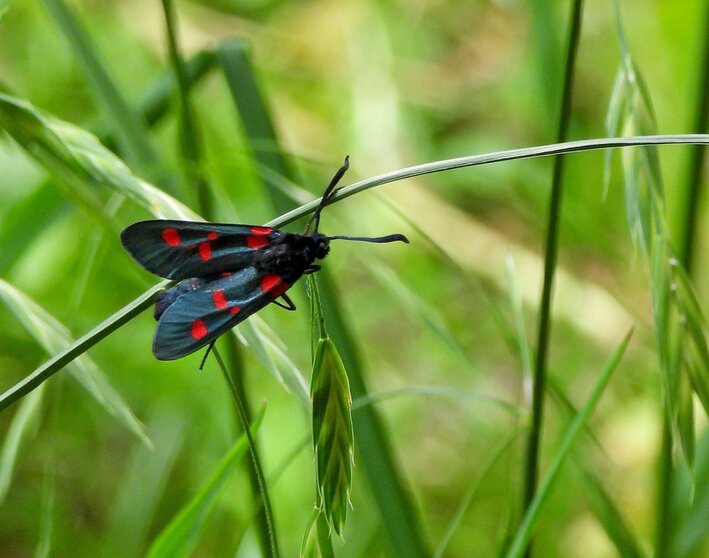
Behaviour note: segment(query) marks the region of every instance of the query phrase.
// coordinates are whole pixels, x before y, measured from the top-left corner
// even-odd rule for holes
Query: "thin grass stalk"
[[[162,0],[167,36],[170,59],[176,78],[178,89],[179,133],[181,157],[188,186],[191,193],[196,190],[199,213],[209,219],[211,214],[212,199],[205,180],[199,169],[202,156],[202,152],[197,125],[193,116],[189,98],[190,88],[190,80],[179,50],[177,34],[177,17],[172,0]]]
[[[669,535],[671,531],[671,503],[675,470],[673,463],[673,433],[668,414],[663,412],[662,423],[661,444],[659,456],[654,553],[657,558],[662,558],[668,555],[672,542]],[[688,276],[692,276],[697,228],[697,215],[702,199],[702,179],[704,164],[706,157],[706,149],[701,146],[696,146],[691,151],[686,188],[684,211],[680,212],[684,217],[680,224],[680,230],[676,241],[678,257]],[[704,23],[702,28],[704,42],[700,58],[698,90],[696,94],[696,107],[694,131],[701,133],[709,128],[709,48],[709,2],[706,2]]]
[[[337,189],[330,197],[327,206],[366,190],[386,184],[410,178],[457,169],[509,161],[604,149],[656,145],[709,145],[709,134],[660,134],[578,140],[524,148],[513,149],[436,161],[399,169],[374,176]],[[268,222],[268,226],[281,227],[293,222],[311,213],[319,206],[321,199],[317,198]]]
[[[551,325],[550,321],[552,298],[552,290],[558,254],[560,216],[563,196],[563,184],[564,156],[557,156],[554,163],[545,251],[544,276],[540,306],[537,349],[532,378],[532,410],[531,425],[528,436],[525,461],[523,498],[522,505],[523,513],[527,513],[535,497],[539,465],[539,451],[542,435],[547,358],[548,349],[551,333]],[[571,119],[571,109],[573,86],[578,47],[580,39],[583,8],[583,0],[575,0],[571,12],[571,19],[557,141],[564,142],[568,134],[568,130]],[[532,556],[531,538],[524,555]]]
[[[274,558],[278,558],[279,554],[278,544],[273,517],[272,509],[266,483],[254,439],[251,433],[244,401],[241,396],[235,380],[228,370],[215,345],[212,350],[218,363],[229,386],[234,400],[236,409],[242,424],[242,427],[247,438],[251,459],[258,480],[259,488],[259,492],[268,527],[270,557]]]

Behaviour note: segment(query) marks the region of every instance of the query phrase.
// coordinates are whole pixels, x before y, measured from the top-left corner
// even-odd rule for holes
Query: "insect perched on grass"
[[[339,181],[350,165],[347,157],[326,189],[303,234],[293,234],[269,227],[169,220],[154,220],[135,223],[121,233],[122,244],[138,263],[153,274],[181,282],[157,295],[154,314],[158,324],[153,343],[153,353],[158,360],[171,360],[185,356],[215,341],[219,336],[271,302],[289,310],[295,310],[295,306],[285,292],[302,276],[321,269],[314,262],[327,256],[331,240],[348,240],[381,243],[409,241],[402,233],[373,238],[324,235],[318,232],[321,211],[331,198]]]

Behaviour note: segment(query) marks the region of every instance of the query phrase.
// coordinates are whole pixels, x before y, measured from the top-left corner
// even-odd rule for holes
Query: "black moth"
[[[348,240],[381,243],[400,241],[408,243],[408,239],[400,233],[374,238],[324,235],[318,232],[321,211],[335,193],[335,187],[350,165],[347,157],[326,189],[303,234],[294,234],[267,227],[238,224],[222,224],[169,220],[152,220],[135,223],[122,232],[121,239],[125,248],[142,267],[158,276],[181,282],[160,293],[156,299],[155,314],[158,324],[153,343],[153,353],[158,360],[171,360],[185,356],[215,341],[219,336],[271,302],[290,310],[296,309],[286,292],[301,276],[321,269],[315,262],[327,256],[331,240]]]

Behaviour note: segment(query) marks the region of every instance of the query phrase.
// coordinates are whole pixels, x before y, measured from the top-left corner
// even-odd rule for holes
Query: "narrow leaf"
[[[246,435],[242,434],[216,467],[210,478],[200,491],[173,519],[161,532],[155,540],[147,553],[148,558],[175,558],[183,556],[189,556],[195,546],[208,515],[225,486],[236,466],[248,449]],[[265,412],[265,407],[259,413],[252,423],[251,430],[255,433],[259,428]]]

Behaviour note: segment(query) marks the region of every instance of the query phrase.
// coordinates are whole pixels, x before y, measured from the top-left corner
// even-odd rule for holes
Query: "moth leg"
[[[292,300],[291,300],[285,293],[281,295],[281,297],[287,304],[288,305],[285,305],[281,303],[276,300],[273,300],[273,303],[289,311],[295,311],[296,307]]]
[[[315,264],[310,266],[302,273],[307,274],[311,274],[320,270],[321,268],[321,266],[319,265],[315,265]]]
[[[206,360],[213,348],[216,341],[216,339],[215,338],[208,346],[200,365],[199,368],[200,372],[203,368],[206,362]]]

